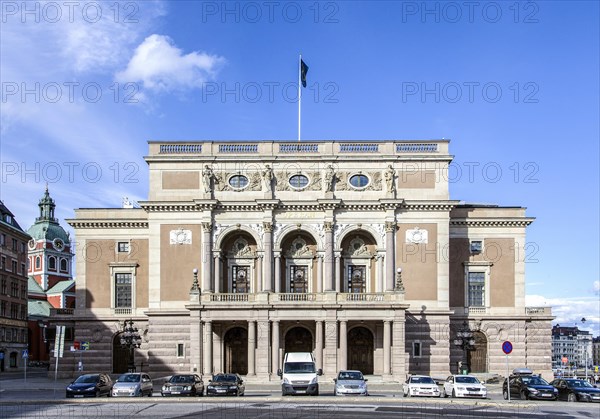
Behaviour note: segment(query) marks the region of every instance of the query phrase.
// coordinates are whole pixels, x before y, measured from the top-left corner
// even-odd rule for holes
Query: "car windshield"
[[[363,373],[351,371],[346,371],[344,372],[340,372],[338,376],[339,381],[340,380],[363,380],[364,378],[362,374]]]
[[[172,383],[185,382],[189,382],[194,381],[194,377],[190,375],[177,375],[172,377],[171,376],[170,382]]]
[[[311,362],[288,362],[284,364],[284,373],[315,373],[315,364]]]
[[[411,377],[410,379],[410,383],[427,384],[435,384],[434,380],[430,377]]]
[[[591,388],[593,387],[591,384],[584,380],[569,380],[565,382],[567,382],[567,386],[570,388],[574,388],[583,387]]]
[[[141,375],[137,374],[122,374],[117,380],[117,382],[136,383],[140,381]]]
[[[99,376],[95,375],[85,375],[78,377],[75,381],[75,383],[96,383],[98,380]]]
[[[233,382],[237,381],[235,375],[216,375],[213,380],[213,381],[218,382]]]
[[[475,377],[470,377],[466,376],[462,377],[461,376],[457,376],[455,382],[456,380],[456,383],[478,384],[480,383],[478,379]]]
[[[545,380],[540,377],[534,376],[532,377],[523,377],[522,379],[524,384],[527,385],[549,385]]]

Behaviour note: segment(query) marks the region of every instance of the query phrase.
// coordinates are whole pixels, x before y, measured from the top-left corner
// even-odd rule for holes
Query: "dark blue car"
[[[110,396],[113,385],[111,378],[106,374],[99,373],[101,374],[86,374],[79,377],[67,386],[66,391],[66,397],[70,398],[93,397]]]
[[[559,400],[566,400],[570,402],[580,401],[583,402],[600,402],[600,389],[594,387],[588,382],[582,379],[568,378],[570,379],[555,379],[551,384],[558,390],[559,394],[558,396]]]

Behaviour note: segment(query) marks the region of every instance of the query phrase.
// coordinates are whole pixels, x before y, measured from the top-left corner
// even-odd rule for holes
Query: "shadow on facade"
[[[434,354],[436,345],[438,344],[426,314],[426,306],[422,306],[421,312],[417,314],[407,312],[405,327],[406,328],[405,349],[409,355],[408,370],[408,374],[418,374],[429,375],[433,370],[431,364],[431,359]]]

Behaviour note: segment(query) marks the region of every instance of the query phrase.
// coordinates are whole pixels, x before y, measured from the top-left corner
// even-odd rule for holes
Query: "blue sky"
[[[296,139],[297,131],[296,81],[299,52],[309,66],[308,85],[303,94],[303,139],[451,139],[450,150],[454,157],[451,186],[451,198],[465,201],[527,207],[527,214],[537,219],[528,229],[527,290],[529,305],[553,305],[559,324],[573,324],[585,316],[596,334],[600,333],[599,259],[599,2],[553,1],[527,2],[477,2],[471,10],[464,2],[345,1],[341,2],[119,2],[77,2],[70,11],[62,2],[3,2],[0,33],[1,107],[0,158],[2,165],[0,196],[25,228],[33,223],[46,180],[58,204],[57,215],[62,219],[72,217],[74,207],[119,207],[123,196],[145,201],[147,194],[146,140]]]

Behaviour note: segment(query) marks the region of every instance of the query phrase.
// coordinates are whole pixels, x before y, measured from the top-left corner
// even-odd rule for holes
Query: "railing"
[[[319,149],[318,144],[302,143],[298,144],[279,144],[279,153],[318,153]]]
[[[426,152],[437,152],[438,148],[437,144],[413,143],[406,144],[396,144],[396,153],[405,153]]]
[[[219,153],[258,153],[258,144],[219,144]]]
[[[374,143],[355,144],[351,143],[341,143],[340,146],[340,153],[359,153],[363,152],[376,153],[379,151],[379,145]]]
[[[310,293],[284,293],[282,294],[278,294],[278,297],[279,301],[316,301],[317,299],[316,294]]]
[[[132,313],[132,308],[114,308],[113,310],[113,314],[116,315],[131,315]]]
[[[51,308],[50,311],[50,316],[59,315],[73,315],[74,313],[74,309],[72,308]]]
[[[552,315],[552,312],[551,307],[526,307],[526,314],[529,315]]]
[[[249,302],[249,294],[243,293],[221,293],[219,294],[210,294],[210,301],[215,302]]]
[[[350,293],[346,294],[340,294],[342,300],[356,302],[367,302],[384,301],[385,297],[385,293]]]
[[[198,154],[202,152],[202,144],[161,144],[159,152],[161,154]]]
[[[465,310],[465,314],[486,314],[488,310],[487,307],[466,307]]]

